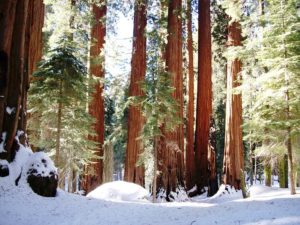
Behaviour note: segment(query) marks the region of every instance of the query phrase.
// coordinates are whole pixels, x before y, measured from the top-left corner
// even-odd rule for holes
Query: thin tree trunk
[[[206,192],[204,188],[208,186],[208,181],[209,177],[208,170],[208,154],[209,136],[210,122],[212,114],[212,85],[211,76],[212,72],[211,61],[211,50],[210,7],[210,0],[199,0],[199,27],[198,42],[199,48],[198,69],[198,83],[197,106],[196,122],[195,145],[195,159],[196,181],[198,193]]]
[[[192,19],[191,4],[191,0],[187,0],[187,26],[188,38],[187,42],[188,54],[188,107],[187,111],[186,144],[186,186],[188,190],[192,188],[195,184],[194,174],[195,170],[195,166],[194,137],[194,100],[194,83],[193,52],[192,28]]]
[[[55,165],[58,167],[60,163],[60,145],[61,129],[62,111],[62,106],[63,108],[62,102],[60,99],[58,103],[57,119],[57,123],[56,128],[57,126],[56,139],[56,145],[55,150],[56,148],[55,157]],[[63,87],[62,80],[60,80],[59,87],[59,98],[61,98],[63,94]]]
[[[103,169],[103,161],[102,159],[103,155],[104,133],[104,108],[103,89],[103,85],[98,81],[95,85],[95,91],[92,97],[92,101],[89,106],[89,112],[96,120],[93,126],[96,134],[95,136],[89,136],[90,140],[92,140],[98,143],[97,149],[95,154],[101,158],[97,159],[93,159],[93,164],[86,166],[84,179],[83,184],[83,188],[87,193],[94,189],[102,183]],[[101,59],[101,62],[93,62],[93,60],[97,59],[99,60],[100,55],[103,50],[105,40],[106,30],[106,26],[103,20],[106,15],[106,7],[105,0],[101,0],[100,3],[105,5],[99,7],[95,4],[92,5],[92,7],[94,18],[94,22],[91,31],[91,37],[92,41],[90,49],[91,64],[90,65],[90,73],[98,78],[104,78],[104,69],[103,64],[104,59]],[[94,171],[94,174],[88,174]],[[97,40],[94,43],[93,40]]]
[[[135,3],[134,21],[133,42],[133,48],[131,66],[131,75],[129,91],[129,96],[141,96],[144,94],[141,88],[140,82],[144,81],[146,72],[146,40],[145,31],[147,19],[146,18],[146,10],[147,6],[144,0],[140,0]],[[143,146],[142,141],[137,139],[141,134],[142,129],[145,119],[143,118],[140,106],[131,105],[129,108],[128,123],[128,139],[126,152],[125,167],[125,171],[124,178],[126,181],[133,182],[142,186],[144,186],[145,181],[144,176],[144,168],[142,165],[138,166],[136,165],[139,159],[139,155],[143,152]]]
[[[157,188],[157,180],[158,164],[158,160],[157,162],[158,156],[158,150],[157,148],[159,147],[158,143],[158,139],[159,138],[155,137],[154,142],[154,147],[153,145],[154,151],[154,158],[153,175],[153,179],[152,186],[153,184],[152,190],[153,198],[152,200],[154,204],[156,202],[157,194],[156,196]]]
[[[223,163],[223,180],[224,184],[230,185],[235,187],[235,189],[241,189],[241,173],[244,167],[243,149],[242,136],[242,101],[241,94],[233,94],[232,90],[239,85],[238,77],[241,70],[241,62],[237,59],[232,61],[228,61],[227,66],[227,90],[226,109],[225,132],[224,162]],[[237,46],[241,45],[241,32],[240,25],[238,22],[234,22],[229,24],[228,33],[228,46]]]
[[[289,163],[290,181],[290,191],[292,195],[296,194],[295,186],[294,168],[293,155],[292,148],[291,131],[291,127],[289,124],[286,130],[287,134],[286,146],[287,148],[288,159]],[[290,106],[289,102],[290,98],[289,93],[289,86],[290,80],[289,75],[286,71],[287,69],[285,65],[285,83],[286,89],[285,93],[286,107],[286,121],[290,121],[291,120],[290,113]],[[287,52],[286,39],[285,41],[286,36],[284,34],[283,37],[284,55],[286,59],[287,57]],[[282,15],[282,25],[284,29],[285,27],[285,15]],[[281,1],[281,7],[285,7],[286,0],[282,0],[284,1]]]

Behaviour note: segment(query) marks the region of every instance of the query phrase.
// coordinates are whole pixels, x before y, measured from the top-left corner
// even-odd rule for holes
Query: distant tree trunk
[[[212,114],[212,85],[211,76],[212,72],[211,57],[211,43],[210,0],[199,0],[199,26],[198,43],[199,47],[198,68],[198,90],[197,99],[196,122],[195,145],[195,170],[197,189],[199,194],[205,192],[204,187],[207,187],[209,178],[208,169],[208,156],[209,138],[210,122]]]
[[[184,186],[184,140],[183,123],[173,132],[165,132],[163,128],[162,129],[165,137],[160,139],[160,146],[158,149],[158,168],[161,173],[158,179],[157,188],[166,190],[168,200],[169,191],[175,191],[178,186]],[[169,1],[168,14],[168,40],[166,48],[166,69],[170,74],[173,86],[176,88],[172,96],[178,101],[180,107],[179,116],[180,120],[183,121],[183,86],[182,63],[182,22],[181,18],[182,2],[181,0]]]
[[[278,176],[280,188],[288,188],[288,158],[286,154],[285,154],[283,158],[279,159],[278,165],[279,169],[279,173],[278,175],[280,176]]]
[[[98,78],[104,78],[103,58],[101,61],[93,62],[95,59],[99,60],[100,54],[103,49],[105,40],[106,30],[106,26],[103,20],[106,15],[106,7],[105,0],[100,0],[100,3],[103,4],[100,8],[94,3],[92,7],[94,18],[91,33],[91,37],[92,41],[90,49],[90,56],[92,61],[90,67],[90,73]],[[104,107],[103,90],[103,86],[98,80],[96,85],[95,83],[95,91],[92,97],[92,101],[89,106],[89,112],[96,120],[94,125],[94,129],[96,134],[95,136],[89,136],[90,139],[97,142],[98,146],[95,154],[99,157],[103,157],[104,131]],[[103,159],[94,159],[92,165],[86,166],[85,171],[85,175],[83,184],[83,188],[87,193],[94,189],[102,183],[103,169]],[[94,174],[89,175],[92,171]],[[94,43],[93,40],[97,40]]]
[[[146,22],[146,8],[147,8],[145,0],[136,0],[135,4],[134,17],[133,45],[131,67],[131,74],[129,92],[129,96],[141,96],[144,94],[141,88],[140,82],[145,81],[146,67],[146,38],[145,34]],[[144,122],[140,106],[131,105],[129,108],[128,123],[128,139],[126,152],[124,180],[138,184],[144,187],[144,168],[142,165],[138,166],[136,165],[139,159],[139,155],[143,152],[143,146],[142,141],[137,139],[141,134],[142,129]]]
[[[104,145],[104,159],[103,179],[103,183],[105,183],[113,181],[114,163],[114,159],[113,144],[110,142],[109,142]]]
[[[209,140],[208,155],[208,171],[209,175],[208,186],[208,196],[213,196],[218,190],[217,170],[216,165],[216,130],[214,126],[214,121],[215,120],[211,119],[210,122]]]
[[[241,94],[233,94],[232,89],[240,85],[238,77],[241,70],[241,64],[240,60],[236,59],[235,60],[227,62],[227,90],[226,109],[225,132],[225,145],[224,150],[223,173],[223,183],[229,185],[234,186],[235,189],[241,189],[241,173],[244,167],[243,149],[242,136],[242,98]],[[229,25],[228,30],[228,46],[237,46],[241,45],[241,30],[239,22],[234,22]]]
[[[62,107],[63,107],[61,99],[58,103],[57,110],[58,108],[57,115],[57,124],[56,126],[57,130],[56,134],[55,153],[55,165],[58,166],[59,166],[60,160],[60,145],[61,129],[62,111]],[[60,80],[59,87],[59,94],[60,98],[62,98],[63,92],[63,85],[62,80]]]
[[[195,180],[194,176],[195,170],[195,166],[194,137],[194,100],[194,73],[193,62],[194,64],[193,55],[193,51],[192,28],[192,19],[191,4],[191,0],[187,0],[187,26],[188,38],[187,42],[188,54],[188,105],[187,114],[186,137],[186,186],[188,190],[192,188],[195,184]]]
[[[271,187],[272,175],[272,170],[271,165],[269,161],[270,160],[265,160],[264,163],[264,168],[265,182],[265,186],[267,186]]]
[[[63,98],[63,82],[64,81],[60,80],[59,87],[59,99],[57,111],[57,122],[56,127],[57,131],[56,132],[55,155],[55,166],[60,167],[61,163],[60,154],[61,138],[62,120],[62,114],[63,104],[61,99]],[[65,184],[65,175],[66,171],[59,170],[59,187],[64,190]]]

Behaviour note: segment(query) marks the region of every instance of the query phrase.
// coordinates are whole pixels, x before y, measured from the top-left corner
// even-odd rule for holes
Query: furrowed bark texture
[[[194,107],[194,83],[193,52],[192,28],[192,21],[191,4],[191,0],[187,1],[187,26],[188,38],[187,42],[188,54],[188,105],[187,114],[186,137],[186,186],[188,190],[192,188],[195,184],[195,163],[194,140]]]
[[[226,108],[225,131],[225,145],[224,150],[223,173],[223,180],[224,184],[230,185],[235,187],[235,189],[241,189],[241,172],[244,167],[243,149],[242,136],[242,98],[241,94],[233,94],[232,89],[239,86],[238,77],[241,70],[241,62],[237,59],[232,61],[228,61],[227,66],[227,93]],[[237,46],[241,45],[241,30],[239,22],[234,22],[229,25],[228,30],[228,46]]]
[[[103,157],[104,131],[104,100],[102,95],[103,93],[103,86],[99,81],[95,86],[95,91],[92,96],[92,100],[89,106],[89,112],[96,120],[93,126],[96,136],[89,136],[90,140],[92,140],[98,143],[97,149],[95,154],[99,157]],[[99,7],[95,3],[92,7],[94,18],[92,26],[91,35],[92,41],[90,49],[90,56],[93,61],[96,57],[98,58],[104,46],[106,32],[106,28],[105,23],[103,20],[106,15],[106,5]],[[103,171],[103,159],[93,159],[93,164],[86,166],[85,172],[85,176],[83,184],[83,188],[87,193],[91,191],[95,188],[102,183]],[[97,62],[95,63],[91,62],[90,71],[91,74],[98,78],[104,78],[104,70],[102,62]],[[104,0],[101,0],[100,3],[104,3]],[[88,174],[92,172],[92,174]]]
[[[29,65],[35,64],[41,58],[41,49],[42,43],[38,43],[35,48],[30,48],[34,38],[42,36],[42,31],[44,12],[44,6],[42,1],[38,0],[22,0],[18,1],[14,0],[9,0],[0,2],[0,31],[0,83],[0,124],[1,142],[5,141],[4,146],[5,151],[0,153],[0,158],[10,161],[14,159],[16,151],[19,149],[19,145],[15,139],[17,131],[24,131],[17,134],[21,144],[26,144],[25,132],[26,128],[26,109],[27,93],[29,86],[29,78],[34,69]]]
[[[129,92],[129,96],[141,96],[144,94],[141,88],[140,82],[144,81],[146,72],[146,38],[145,34],[146,22],[146,6],[143,0],[141,1],[136,1],[135,5],[134,18],[133,45],[132,59],[131,64],[131,74]],[[136,165],[139,159],[139,155],[143,152],[143,148],[142,141],[137,139],[141,134],[142,129],[145,119],[143,118],[140,106],[131,105],[129,108],[128,123],[128,139],[126,152],[125,167],[125,171],[124,178],[126,181],[135,183],[144,186],[144,167]]]
[[[183,123],[176,128],[174,132],[163,132],[166,136],[160,140],[160,146],[158,149],[158,168],[161,173],[160,177],[158,177],[158,183],[157,188],[166,190],[168,195],[171,191],[175,191],[178,185],[184,186],[184,140]],[[170,74],[173,85],[175,89],[173,96],[178,102],[180,110],[179,115],[180,120],[183,121],[183,86],[182,63],[182,25],[181,14],[182,0],[174,0],[169,2],[168,15],[168,40],[166,48],[166,69]]]
[[[195,145],[195,167],[196,181],[198,192],[199,193],[205,192],[204,187],[208,187],[208,180],[209,176],[208,171],[208,151],[210,122],[212,111],[212,86],[211,75],[212,71],[211,64],[211,40],[210,17],[210,0],[199,0],[199,24],[198,45],[199,49],[198,66],[199,67],[198,74],[198,88],[197,99],[196,122]]]

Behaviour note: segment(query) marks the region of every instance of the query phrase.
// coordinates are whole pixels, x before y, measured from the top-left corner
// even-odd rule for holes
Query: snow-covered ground
[[[122,201],[122,197],[118,198],[114,201],[102,200],[67,193],[59,190],[57,197],[53,198],[40,197],[31,191],[26,182],[21,182],[18,187],[14,186],[8,178],[0,178],[0,225],[148,225],[152,224],[167,225],[204,225],[219,224],[224,225],[245,224],[249,225],[260,224],[268,224],[277,225],[281,224],[300,225],[300,194],[291,196],[288,189],[270,188],[262,186],[255,186],[250,189],[251,197],[247,199],[241,199],[238,194],[231,190],[229,195],[223,188],[216,197],[185,202],[165,203],[153,203],[142,201]],[[110,189],[122,187],[122,183],[115,183],[115,188],[113,184],[108,185]],[[97,197],[96,193],[93,197]]]

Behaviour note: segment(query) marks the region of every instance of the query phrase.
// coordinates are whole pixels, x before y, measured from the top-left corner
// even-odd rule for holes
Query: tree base
[[[27,167],[26,171],[27,181],[29,185],[36,194],[46,197],[55,197],[56,195],[58,183],[58,176],[56,168],[55,168],[53,163],[51,160],[45,153],[41,152],[37,152],[33,154],[32,154],[30,158],[27,162]]]
[[[29,175],[27,178],[27,180],[30,186],[35,193],[42,196],[47,197],[55,197],[56,195],[57,190],[58,182],[57,176],[53,174],[52,176],[46,177],[39,176],[33,175]]]

